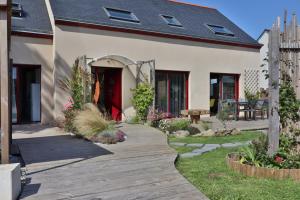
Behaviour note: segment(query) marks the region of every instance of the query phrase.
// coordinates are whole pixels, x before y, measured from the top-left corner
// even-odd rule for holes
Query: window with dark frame
[[[161,15],[161,16],[166,23],[171,26],[180,27],[182,27],[182,25],[175,17],[166,15]]]
[[[19,17],[19,18],[23,17],[23,13],[24,15],[22,5],[19,3],[13,3],[11,4],[12,6],[12,16],[15,17]]]
[[[188,109],[188,76],[189,76],[188,72],[170,71],[155,71],[155,108],[162,112],[166,112],[172,114],[172,116],[179,116],[182,109],[183,110]]]
[[[222,26],[216,25],[207,24],[208,28],[212,31],[217,35],[221,35],[226,36],[234,37],[234,33],[232,32],[228,29]]]
[[[103,9],[107,12],[106,13],[110,19],[123,20],[121,21],[133,22],[138,23],[139,21],[139,20],[135,15],[135,14],[129,11],[116,9],[110,8],[105,8]]]

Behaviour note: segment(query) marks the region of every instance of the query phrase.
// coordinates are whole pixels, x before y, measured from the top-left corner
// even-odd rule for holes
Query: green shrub
[[[187,131],[191,134],[189,135],[194,135],[202,132],[196,127],[189,125],[191,126],[188,126]]]
[[[63,111],[65,117],[64,124],[64,129],[66,132],[70,132],[76,134],[78,132],[75,126],[74,125],[74,120],[78,111],[77,111],[73,109],[67,109]]]
[[[300,104],[298,100],[297,99],[296,94],[293,87],[290,82],[284,82],[280,87],[280,96],[279,101],[280,105],[279,108],[280,122],[283,128],[287,127],[289,122],[297,122],[300,118],[299,112]]]
[[[154,98],[154,91],[151,85],[147,83],[139,83],[137,87],[134,89],[132,89],[133,95],[132,101],[134,108],[135,108],[137,117],[141,120],[144,121],[146,120],[149,108],[153,102]]]
[[[140,122],[139,117],[135,116],[130,117],[126,118],[126,123],[131,124],[139,124]]]

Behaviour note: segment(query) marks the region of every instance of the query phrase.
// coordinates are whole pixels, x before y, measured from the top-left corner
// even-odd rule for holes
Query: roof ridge
[[[180,4],[188,5],[198,7],[207,9],[211,9],[216,10],[216,8],[208,7],[209,6],[204,6],[197,4],[190,3],[186,2],[183,2],[179,0],[167,0],[167,1]]]

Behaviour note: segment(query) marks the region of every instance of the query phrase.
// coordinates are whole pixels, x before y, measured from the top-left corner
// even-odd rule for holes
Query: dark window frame
[[[103,7],[104,10],[107,15],[110,19],[117,20],[125,22],[130,22],[139,23],[140,21],[134,13],[130,11],[126,10],[119,9],[108,7]],[[130,18],[129,18],[114,16],[113,15],[111,12],[111,11],[114,12],[119,12],[124,14],[124,13],[128,14]]]
[[[162,15],[160,15],[164,22],[168,25],[174,27],[178,27],[182,28],[183,26],[174,16],[166,15],[160,14]],[[171,18],[174,22],[175,23],[170,23],[167,19],[167,18]]]
[[[215,35],[221,36],[234,37],[235,37],[235,35],[232,31],[225,27],[220,25],[210,24],[206,24],[207,28],[212,31]],[[213,28],[220,28],[224,30],[222,31],[218,31],[215,29]]]

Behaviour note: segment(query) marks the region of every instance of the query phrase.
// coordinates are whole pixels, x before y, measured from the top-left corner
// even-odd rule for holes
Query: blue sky
[[[270,28],[275,21],[276,17],[284,15],[284,10],[287,9],[290,17],[293,12],[296,12],[298,15],[298,20],[300,25],[300,0],[180,0],[187,2],[207,6],[216,8],[235,23],[255,39],[259,38],[258,37],[265,28]]]

